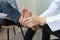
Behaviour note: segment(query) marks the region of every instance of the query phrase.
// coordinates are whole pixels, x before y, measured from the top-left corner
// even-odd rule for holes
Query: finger
[[[31,17],[24,19],[22,23],[23,26],[27,20],[28,21],[30,18]]]
[[[29,27],[31,28],[36,28],[34,26],[36,25],[34,24],[30,24]]]
[[[35,27],[37,24],[32,22],[28,25],[31,27]]]
[[[24,13],[28,11],[27,8],[23,8],[22,11],[22,13]]]
[[[31,24],[27,27],[31,27],[29,28],[33,27],[33,24]]]
[[[32,14],[32,13],[28,11],[29,12],[25,12],[26,17],[30,17]]]
[[[32,22],[31,22],[27,24],[26,25],[30,28],[32,26]]]
[[[32,21],[32,19],[31,19],[27,21],[26,20],[25,24],[31,23]]]
[[[32,17],[29,17],[25,19],[24,18],[23,22],[29,21],[31,18]]]
[[[21,12],[22,17],[25,13],[26,11],[27,13],[27,9],[25,8],[23,8]]]
[[[27,11],[23,12],[22,11],[22,16],[24,16],[26,18],[31,16],[31,12]]]
[[[27,25],[26,24],[22,25],[26,28],[27,28]]]
[[[23,15],[21,16],[24,16],[24,18],[27,18],[31,16],[31,13],[30,12],[26,12],[21,14]]]
[[[20,24],[22,24],[23,18],[23,16],[21,16],[20,19]]]
[[[24,17],[25,13],[21,13],[21,16]]]

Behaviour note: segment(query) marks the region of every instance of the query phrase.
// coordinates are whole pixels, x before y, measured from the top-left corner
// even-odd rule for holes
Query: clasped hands
[[[33,13],[32,13],[28,10],[24,8],[25,9],[22,9],[21,17],[19,17],[18,22],[23,25],[23,26],[27,28],[28,26],[28,28],[32,28],[33,30],[37,30],[39,28],[38,25],[39,24],[45,24],[46,22],[46,21],[45,17],[40,17],[36,15]],[[9,19],[7,16],[7,14],[4,14],[4,17],[8,19]]]
[[[45,23],[44,22],[44,18],[40,18],[36,15],[32,13],[28,10],[24,8],[22,11],[22,12],[21,16],[19,20],[20,24],[21,24],[25,27],[32,28],[33,30],[37,30],[39,28],[38,25],[39,24]]]

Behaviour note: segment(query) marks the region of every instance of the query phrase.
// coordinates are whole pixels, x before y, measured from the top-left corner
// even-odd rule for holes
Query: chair
[[[1,22],[2,22],[0,18],[0,33],[1,31]]]
[[[18,27],[22,25],[19,24],[17,25],[14,21],[6,19],[1,20],[3,21],[2,26],[2,27],[7,29],[7,40],[9,40],[9,29],[12,28],[13,28],[14,32],[14,34],[16,34],[15,27],[16,26],[18,26]],[[23,27],[20,27],[22,35],[23,35],[23,39],[24,38],[24,34],[22,28]]]
[[[3,19],[2,22],[3,20],[2,27],[6,29],[7,29],[7,40],[9,40],[9,29],[13,28],[14,32],[15,36],[16,35],[15,26],[16,26],[15,22],[7,19]]]

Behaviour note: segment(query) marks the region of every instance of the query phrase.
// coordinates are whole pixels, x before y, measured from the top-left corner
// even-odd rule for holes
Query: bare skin
[[[27,25],[23,23],[24,19],[28,18],[32,16],[32,13],[28,11],[28,10],[24,8],[22,11],[21,17],[20,18],[18,22],[23,25],[25,26],[23,27],[28,27]],[[29,27],[30,28],[34,29],[32,30],[37,30],[38,29],[38,25],[33,26],[35,27]]]
[[[46,19],[45,17],[38,17],[37,15],[33,14],[31,15],[33,16],[26,16],[26,18],[24,18],[23,22],[22,20],[22,25],[29,27],[30,27],[34,30],[38,29],[38,26],[35,25],[42,24],[47,24]],[[30,13],[32,13],[28,11],[24,13],[27,15]],[[24,10],[24,9],[23,8],[23,10]],[[26,9],[25,8],[25,10],[26,10]]]

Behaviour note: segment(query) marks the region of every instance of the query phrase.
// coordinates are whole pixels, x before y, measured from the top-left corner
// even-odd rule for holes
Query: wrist
[[[18,21],[19,24],[21,20],[21,17],[19,17],[17,21]]]
[[[40,17],[40,21],[39,21],[41,25],[47,24],[46,17]]]

